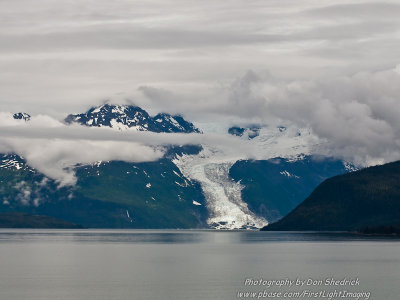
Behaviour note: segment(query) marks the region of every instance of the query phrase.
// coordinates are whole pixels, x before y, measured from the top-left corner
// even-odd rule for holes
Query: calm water
[[[272,291],[290,292],[307,290],[313,292],[346,290],[354,293],[371,292],[369,299],[400,299],[400,239],[367,238],[348,234],[330,233],[323,234],[313,233],[234,232],[197,231],[77,230],[0,230],[0,300],[23,299],[140,299],[190,300],[195,299],[240,299],[237,293],[249,291],[255,292]],[[306,286],[302,287],[274,286],[244,286],[245,279],[262,279],[265,285],[269,280],[304,279],[324,280],[331,277],[336,279],[359,278],[359,286]],[[337,299],[357,299],[349,297]]]

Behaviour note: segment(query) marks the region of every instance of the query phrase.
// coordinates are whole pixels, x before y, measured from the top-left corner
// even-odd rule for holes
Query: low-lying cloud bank
[[[130,162],[154,161],[162,158],[168,145],[204,144],[221,149],[228,158],[255,157],[256,155],[252,147],[239,139],[228,135],[210,134],[187,134],[139,132],[133,130],[119,131],[109,128],[88,127],[77,125],[66,125],[48,116],[41,115],[32,117],[31,121],[27,122],[12,119],[11,113],[0,113],[0,136],[1,140],[0,153],[15,153],[24,157],[29,165],[50,177],[57,180],[61,185],[75,184],[76,180],[73,167],[78,164],[87,164],[100,161],[120,160]]]
[[[257,124],[271,127],[284,124],[297,128],[309,128],[312,133],[312,143],[319,146],[313,149],[313,153],[341,158],[359,165],[372,165],[400,159],[400,66],[390,69],[373,72],[358,73],[352,76],[333,76],[311,80],[285,80],[277,78],[266,72],[260,73],[250,71],[226,87],[211,90],[201,95],[186,95],[150,87],[141,87],[142,100],[135,103],[146,108],[173,113],[183,113],[187,119],[211,127],[225,126],[243,124]],[[0,153],[16,153],[26,158],[30,165],[50,177],[58,180],[61,185],[74,184],[76,179],[72,168],[77,164],[85,164],[98,161],[119,160],[134,162],[153,161],[162,157],[168,145],[200,144],[217,149],[228,159],[262,159],[269,158],[259,144],[229,135],[225,131],[218,133],[211,133],[207,130],[202,134],[182,134],[127,131],[118,131],[108,128],[98,128],[75,125],[67,125],[51,117],[44,115],[33,116],[31,121],[13,120],[11,112],[0,113]],[[272,146],[265,142],[264,147]]]
[[[332,156],[341,157],[359,164],[366,165],[388,162],[400,159],[400,65],[393,68],[372,72],[362,72],[349,76],[322,76],[318,79],[302,80],[285,80],[275,77],[267,72],[261,73],[250,71],[233,82],[230,86],[214,90],[196,101],[185,101],[190,95],[172,97],[170,91],[159,90],[152,87],[142,87],[141,90],[150,102],[149,106],[157,106],[160,110],[175,111],[180,108],[191,118],[197,120],[205,119],[212,120],[225,118],[263,124],[280,123],[291,123],[301,128],[309,127],[320,138],[327,141],[324,152]]]

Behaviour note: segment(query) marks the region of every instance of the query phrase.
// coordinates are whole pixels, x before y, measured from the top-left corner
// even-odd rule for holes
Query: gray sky
[[[314,1],[262,0],[194,1],[188,0],[160,1],[120,0],[112,1],[94,0],[66,1],[38,0],[34,2],[27,0],[1,0],[0,5],[0,110],[12,111],[24,110],[33,113],[46,112],[54,115],[77,111],[108,98],[119,99],[132,98],[136,101],[144,101],[142,93],[137,89],[142,86],[163,89],[182,95],[188,103],[195,98],[222,88],[228,88],[234,80],[251,70],[255,72],[270,72],[273,76],[283,79],[310,79],[340,75],[351,75],[360,71],[375,71],[394,67],[398,64],[400,5],[399,1]]]
[[[256,0],[199,1],[187,0],[135,0],[67,0],[63,1],[45,0],[1,0],[0,5],[0,111],[50,115],[56,119],[63,119],[68,113],[85,111],[89,107],[106,101],[135,103],[154,113],[161,111],[181,113],[190,120],[207,127],[240,124],[261,124],[288,122],[299,127],[310,127],[317,136],[327,141],[327,153],[361,162],[371,160],[384,162],[400,159],[400,66],[400,1]],[[150,157],[135,158],[121,152],[116,157],[131,160],[156,159],[161,153],[153,152]],[[13,141],[13,148],[24,149],[29,148],[28,144]],[[1,150],[11,146],[3,134]],[[108,146],[102,151],[111,158]]]

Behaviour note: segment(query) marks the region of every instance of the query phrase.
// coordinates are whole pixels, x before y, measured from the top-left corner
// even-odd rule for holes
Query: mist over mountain
[[[223,134],[209,135],[179,115],[160,113],[150,116],[145,110],[133,105],[104,104],[80,114],[70,114],[65,119],[66,124],[44,117],[28,117],[27,113],[16,113],[7,130],[22,136],[9,138],[11,148],[20,142],[22,153],[10,149],[1,157],[0,172],[0,194],[2,201],[0,211],[9,212],[16,211],[34,214],[42,214],[90,227],[143,228],[187,228],[254,229],[261,227],[284,216],[304,198],[323,180],[331,176],[348,172],[351,165],[339,160],[313,154],[319,142],[309,130],[282,126],[251,126],[247,128],[233,127]],[[41,134],[44,129],[48,140],[53,136],[56,140],[47,145]],[[26,147],[24,139],[35,147]],[[73,156],[76,152],[76,161]]]

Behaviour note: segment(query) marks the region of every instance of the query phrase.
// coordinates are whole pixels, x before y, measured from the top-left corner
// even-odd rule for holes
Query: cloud
[[[348,76],[325,76],[318,79],[308,80],[289,80],[275,77],[267,72],[259,72],[249,71],[229,85],[212,91],[207,95],[203,95],[191,104],[186,103],[182,95],[171,96],[171,92],[160,90],[146,88],[146,95],[156,106],[160,106],[165,92],[165,99],[175,98],[175,106],[167,99],[164,109],[168,110],[168,106],[179,107],[183,108],[187,115],[196,120],[206,119],[209,123],[214,117],[215,123],[227,122],[227,126],[241,124],[256,124],[267,125],[283,123],[294,124],[299,128],[311,128],[314,134],[326,142],[324,147],[323,154],[339,157],[363,165],[367,165],[392,161],[400,159],[400,121],[398,117],[400,113],[400,75],[398,67],[377,71],[361,72]],[[218,99],[218,101],[208,101],[211,99]]]
[[[203,1],[129,1],[125,0],[111,1],[98,0],[70,1],[62,3],[46,0],[37,0],[34,7],[26,0],[15,1],[5,0],[0,2],[0,37],[3,42],[0,46],[0,90],[0,110],[13,111],[25,110],[33,113],[43,113],[59,116],[75,111],[79,111],[98,100],[119,95],[131,97],[139,86],[150,87],[189,93],[193,95],[214,85],[226,85],[248,69],[258,72],[266,68],[279,78],[292,79],[314,79],[329,73],[348,75],[361,71],[378,70],[397,63],[397,50],[400,45],[397,30],[400,24],[398,16],[399,4],[395,1],[375,2],[342,0],[334,4],[318,1],[294,1],[290,6],[281,1],[250,1],[234,0],[219,2],[209,0]]]
[[[384,19],[390,18],[397,19],[400,12],[400,5],[395,2],[367,2],[353,3],[349,2],[347,3],[343,3],[331,5],[324,6],[317,8],[313,8],[305,11],[304,14],[307,15],[322,17],[330,17],[346,19],[350,18],[373,19],[382,19],[382,15],[386,17]]]
[[[239,107],[247,105],[248,110],[237,110],[236,114],[242,114],[259,116],[261,120],[267,120],[271,118],[277,118],[294,122],[300,127],[310,127],[317,136],[328,141],[327,148],[332,155],[343,157],[359,163],[367,164],[374,162],[392,161],[400,158],[400,121],[398,117],[400,110],[399,98],[400,92],[400,76],[396,68],[375,72],[364,72],[349,76],[331,77],[310,81],[256,80],[249,80],[247,75],[242,78],[244,85],[239,89],[244,91],[241,95]],[[234,85],[231,95],[236,95],[238,85]],[[238,101],[235,97],[231,102],[238,106]]]
[[[0,153],[15,153],[25,158],[29,165],[49,177],[57,180],[61,186],[75,184],[76,180],[74,167],[79,164],[88,164],[100,161],[120,160],[130,162],[137,162],[154,161],[162,157],[168,145],[203,144],[220,149],[227,159],[234,157],[238,159],[244,156],[254,156],[252,147],[232,136],[213,134],[202,135],[198,134],[184,134],[141,132],[129,130],[123,132],[108,128],[87,127],[78,125],[66,125],[48,116],[41,115],[32,117],[30,122],[9,118],[9,113],[0,113],[1,118],[0,127]]]
[[[161,157],[163,153],[155,149],[134,143],[124,142],[114,142],[110,141],[106,142],[97,141],[77,140],[49,139],[6,138],[1,142],[7,145],[7,148],[24,157],[30,166],[42,172],[49,177],[58,180],[61,186],[75,183],[76,179],[72,168],[77,164],[87,164],[102,160],[106,161],[113,160],[121,160],[131,162],[153,161]]]
[[[36,169],[51,178],[58,180],[61,186],[75,183],[76,179],[74,174],[73,167],[79,163],[86,164],[101,160],[121,160],[133,162],[148,161],[152,161],[159,158],[163,155],[162,151],[152,147],[133,142],[122,140],[104,140],[104,137],[100,139],[101,132],[97,137],[92,137],[92,131],[83,129],[81,134],[79,126],[73,126],[69,127],[62,123],[48,116],[41,115],[33,117],[29,122],[8,118],[12,114],[4,113],[0,113],[2,122],[0,122],[1,134],[0,153],[16,153],[24,157],[30,166]]]

